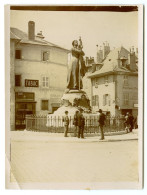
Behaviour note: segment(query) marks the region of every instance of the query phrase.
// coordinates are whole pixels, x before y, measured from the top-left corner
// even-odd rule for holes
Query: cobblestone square
[[[138,140],[118,141],[110,141],[100,142],[98,137],[82,139],[71,137],[64,138],[62,134],[56,136],[46,133],[24,132],[16,132],[12,134],[11,149],[11,170],[12,174],[11,181],[14,181],[14,177],[18,183],[29,182],[88,182],[138,182]]]

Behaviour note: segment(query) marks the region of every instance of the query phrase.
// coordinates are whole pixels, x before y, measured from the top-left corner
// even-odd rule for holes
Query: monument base
[[[77,110],[80,110],[78,109],[82,108],[84,113],[91,113],[90,101],[87,95],[84,91],[80,90],[69,90],[69,91],[64,93],[61,99],[61,104],[60,108],[59,108],[52,114],[49,115],[56,116],[64,116],[66,110],[67,112],[68,110],[68,115],[71,116],[73,116]]]
[[[65,114],[65,111],[68,111],[68,115],[70,118],[70,120],[73,120],[73,117],[76,111],[80,110],[81,107],[85,115],[87,115],[91,113],[90,100],[89,100],[87,95],[84,91],[78,90],[71,90],[65,93],[64,93],[61,99],[61,105],[53,114],[49,114],[47,117],[47,125],[48,127],[55,126],[64,126],[63,121],[62,123],[62,118]],[[73,126],[72,122],[71,121],[71,126]]]
[[[88,113],[90,113],[91,112],[90,101],[86,93],[87,92],[85,92],[81,90],[70,90],[66,93],[64,93],[61,99],[61,106],[69,107],[69,106],[73,107],[77,109],[82,108],[83,110],[83,112]]]

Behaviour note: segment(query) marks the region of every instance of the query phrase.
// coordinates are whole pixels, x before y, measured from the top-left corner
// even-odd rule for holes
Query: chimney
[[[35,22],[33,21],[29,21],[28,24],[28,39],[30,40],[34,40],[35,38]]]
[[[120,51],[118,51],[118,60],[117,58],[118,63],[118,67],[119,69],[121,65],[120,61],[121,63],[120,56]]]
[[[130,53],[130,69],[131,71],[135,71],[136,69],[136,59],[135,52],[131,52],[133,53]]]
[[[41,38],[39,39],[44,39],[45,37],[43,35],[41,30],[39,33],[38,32],[36,37]]]
[[[108,42],[106,40],[106,44],[102,44],[104,45],[104,59],[110,52],[110,47]]]

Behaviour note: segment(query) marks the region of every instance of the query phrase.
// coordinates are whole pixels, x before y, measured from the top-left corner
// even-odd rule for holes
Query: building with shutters
[[[35,23],[31,20],[28,24],[28,34],[16,28],[10,28],[10,50],[11,54],[10,58],[10,62],[11,72],[10,70],[11,88],[10,90],[11,94],[11,129],[25,128],[25,114],[37,114],[44,115],[49,113],[53,113],[60,105],[60,101],[66,87],[67,74],[67,70],[68,56],[69,50],[63,48],[59,46],[49,42],[45,40],[43,35],[41,31],[35,36]]]
[[[85,87],[85,91],[91,96],[91,105],[94,112],[101,108],[104,112],[113,116],[123,115],[127,112],[131,112],[135,116],[137,116],[138,112],[138,61],[137,56],[138,50],[136,54],[133,47],[130,52],[123,47],[121,47],[113,50],[108,53],[102,61],[96,64],[92,64],[93,68],[91,70],[93,71],[88,72],[86,77],[90,79],[86,81],[90,87],[90,90]]]

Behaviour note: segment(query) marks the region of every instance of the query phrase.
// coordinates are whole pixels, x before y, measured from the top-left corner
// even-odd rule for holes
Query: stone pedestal
[[[82,108],[84,113],[89,113],[91,112],[90,101],[88,98],[87,94],[84,91],[80,90],[68,90],[70,91],[66,91],[63,95],[61,99],[61,104],[60,108],[59,108],[51,115],[58,116],[62,116],[64,115],[66,110],[68,111],[68,115],[71,116],[73,116],[77,110],[80,110],[78,109]]]

